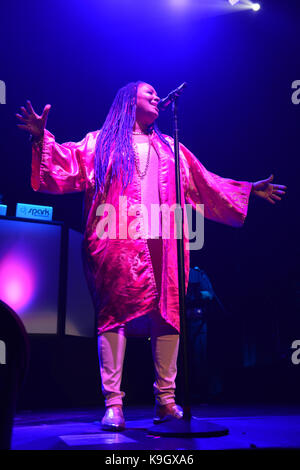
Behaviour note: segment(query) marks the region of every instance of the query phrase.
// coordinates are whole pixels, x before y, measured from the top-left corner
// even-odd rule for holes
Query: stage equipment
[[[261,7],[260,4],[256,3],[252,4],[252,9],[255,11],[259,11]]]
[[[180,342],[179,355],[180,373],[179,378],[182,382],[183,400],[183,408],[184,414],[182,419],[173,419],[170,421],[152,426],[147,431],[153,435],[175,437],[188,437],[193,438],[197,436],[199,437],[222,436],[228,434],[228,429],[222,426],[217,425],[192,416],[190,402],[189,379],[187,337],[187,327],[185,297],[185,281],[184,258],[184,241],[183,237],[184,231],[184,224],[183,209],[181,203],[181,184],[179,144],[178,111],[178,91],[186,87],[185,81],[182,85],[168,95],[166,99],[172,101],[172,108],[174,143],[175,169],[176,191],[176,206],[180,207],[180,211],[176,211],[176,222],[177,234],[182,234],[177,239],[178,282],[180,325]]]
[[[11,439],[13,423],[18,395],[23,383],[28,368],[29,358],[29,342],[27,333],[21,320],[17,314],[6,304],[0,300],[0,347],[1,351],[0,358],[0,450],[9,450],[11,446]]]
[[[0,214],[1,216],[5,216],[7,212],[7,205],[0,204]]]
[[[53,208],[48,206],[44,206],[34,205],[29,204],[17,203],[16,210],[16,217],[26,218],[31,219],[42,220],[51,221],[52,219],[53,212]]]
[[[259,11],[261,7],[259,3],[253,3],[252,1],[248,0],[228,0],[231,5],[234,6],[238,3],[239,3],[243,4],[246,9],[248,8],[253,10],[254,11]]]
[[[58,222],[51,222],[5,217],[0,217],[0,298],[16,311],[21,318],[29,334],[49,334],[62,336],[67,335],[90,337],[95,337],[95,313],[83,270],[81,252],[82,234],[69,228],[65,224]]]
[[[7,205],[4,205],[3,202],[3,196],[4,195],[0,194],[0,215],[5,216],[7,213]]]
[[[178,87],[174,90],[170,92],[167,96],[159,101],[157,106],[158,106],[159,109],[164,110],[172,103],[173,103],[175,99],[179,97],[182,93],[187,84],[188,83],[184,82]]]

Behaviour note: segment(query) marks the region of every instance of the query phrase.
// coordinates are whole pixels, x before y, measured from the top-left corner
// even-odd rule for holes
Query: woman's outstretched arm
[[[32,166],[31,185],[34,190],[44,192],[55,194],[61,194],[84,191],[89,187],[93,186],[94,178],[94,158],[96,142],[99,131],[91,132],[86,135],[80,142],[67,142],[63,144],[59,144],[55,141],[55,137],[46,128],[47,120],[51,105],[46,105],[41,115],[37,114],[28,100],[25,107],[21,107],[21,113],[16,115],[20,123],[18,127],[30,133],[32,137]]]

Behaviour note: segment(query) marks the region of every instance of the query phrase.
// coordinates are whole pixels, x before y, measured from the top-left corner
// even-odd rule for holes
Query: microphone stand
[[[176,218],[177,248],[178,270],[178,286],[179,302],[180,324],[180,337],[179,360],[181,368],[181,374],[183,401],[182,405],[184,414],[182,419],[171,418],[171,420],[152,426],[147,429],[148,433],[156,436],[175,437],[214,437],[227,435],[229,431],[227,428],[192,416],[190,402],[187,337],[185,299],[185,280],[184,257],[184,211],[181,202],[181,185],[179,143],[178,114],[178,97],[175,93],[172,98],[173,127],[174,137],[175,170],[176,192],[176,214],[180,207],[180,216]]]

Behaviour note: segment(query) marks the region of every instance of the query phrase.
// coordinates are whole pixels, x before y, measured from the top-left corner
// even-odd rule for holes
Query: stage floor
[[[220,450],[243,449],[300,449],[300,406],[248,406],[203,405],[191,408],[193,416],[199,420],[204,420],[227,427],[230,434],[220,437],[183,438],[157,437],[149,435],[147,430],[152,424],[153,407],[125,407],[124,412],[127,429],[121,433],[110,433],[101,431],[100,421],[104,413],[104,408],[93,409],[22,412],[16,415],[14,423],[11,450],[104,450],[108,451],[121,450]]]

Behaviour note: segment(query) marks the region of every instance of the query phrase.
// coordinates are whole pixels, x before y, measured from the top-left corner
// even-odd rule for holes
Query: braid
[[[104,189],[109,160],[112,154],[112,159],[111,174],[109,184],[115,178],[121,178],[123,188],[122,191],[132,182],[134,171],[134,152],[132,144],[132,133],[135,122],[136,114],[137,88],[142,81],[138,81],[130,83],[119,90],[112,104],[103,126],[100,131],[96,142],[95,165],[95,195]],[[172,150],[169,144],[163,136],[155,124],[148,129],[153,129],[161,140]]]
[[[135,122],[137,89],[140,82],[132,82],[119,90],[115,98],[102,128],[99,134],[96,145],[95,172],[96,193],[104,189],[105,179],[110,156],[112,153],[112,169],[110,183],[114,177],[121,177],[124,189],[132,181],[134,170],[134,156],[132,144],[132,132]]]

